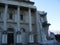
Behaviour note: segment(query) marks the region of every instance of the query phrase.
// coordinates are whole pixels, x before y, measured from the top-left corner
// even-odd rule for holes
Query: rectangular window
[[[9,19],[13,19],[13,14],[11,12],[9,15]]]
[[[0,13],[0,19],[1,17],[1,11]]]
[[[23,20],[23,15],[20,15],[20,20]]]

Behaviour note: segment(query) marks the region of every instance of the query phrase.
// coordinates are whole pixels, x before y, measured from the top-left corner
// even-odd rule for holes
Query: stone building
[[[40,44],[45,42],[46,40],[47,42],[47,38],[45,37],[48,37],[48,29],[50,24],[48,23],[47,22],[47,16],[46,18],[47,13],[43,11],[37,11],[37,9],[35,5],[34,7],[34,2],[33,2],[29,0],[0,0],[0,45],[17,45],[30,44],[36,44],[34,43]]]

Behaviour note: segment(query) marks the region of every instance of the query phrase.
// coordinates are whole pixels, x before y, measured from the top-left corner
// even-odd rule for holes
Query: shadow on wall
[[[56,34],[55,37],[58,42],[60,42],[60,34]]]

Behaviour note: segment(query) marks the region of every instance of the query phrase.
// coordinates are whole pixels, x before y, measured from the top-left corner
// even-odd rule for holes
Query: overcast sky
[[[50,31],[54,32],[56,35],[56,33],[60,33],[60,0],[30,0],[35,2],[35,5],[39,11],[43,11],[47,12],[47,18],[49,23],[51,24],[49,30]]]

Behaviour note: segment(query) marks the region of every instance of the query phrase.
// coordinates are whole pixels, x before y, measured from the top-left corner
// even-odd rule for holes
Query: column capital
[[[8,7],[8,4],[6,4],[4,5]]]
[[[17,31],[16,34],[21,34],[21,32],[19,31]]]
[[[16,6],[19,8],[20,8],[20,6]]]
[[[28,35],[33,35],[35,33],[33,32],[29,32]]]
[[[28,9],[31,9],[31,7],[28,7]]]
[[[7,5],[9,4],[4,4]]]
[[[3,31],[2,34],[7,34],[7,31]]]
[[[30,6],[28,9],[29,10],[31,10]]]

